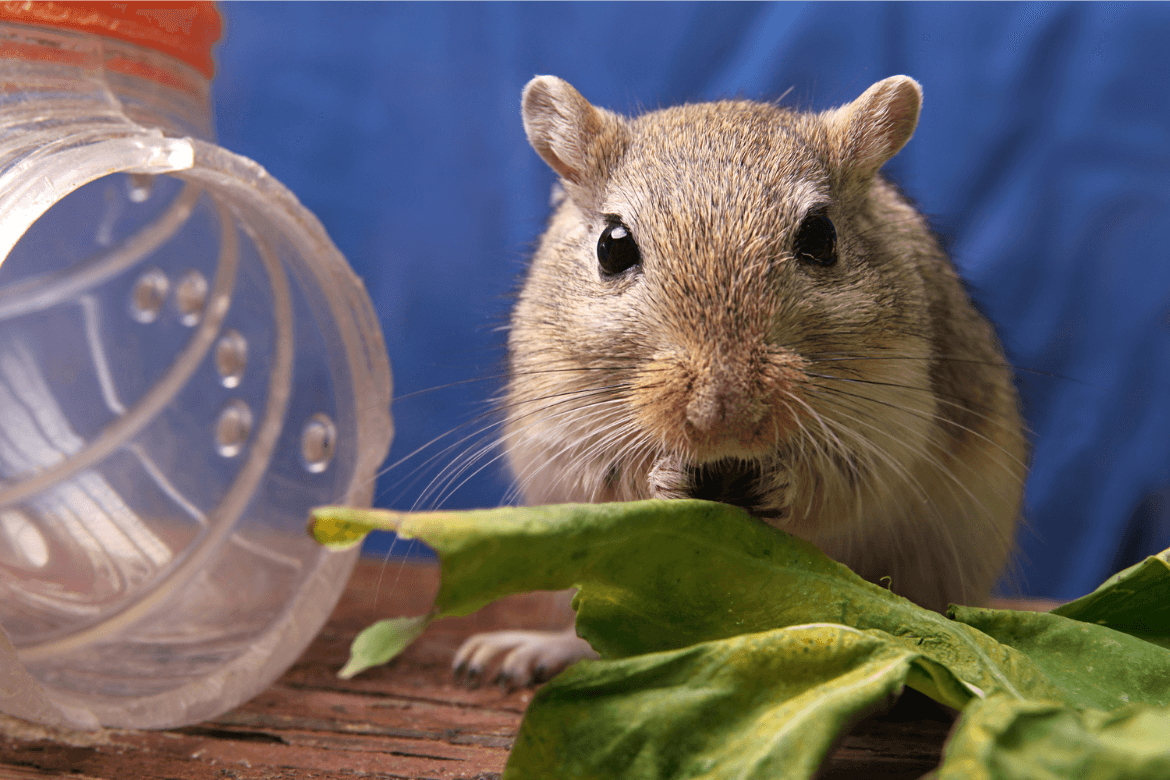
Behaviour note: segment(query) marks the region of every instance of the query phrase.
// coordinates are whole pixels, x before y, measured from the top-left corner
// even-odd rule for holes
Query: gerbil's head
[[[693,496],[737,502],[779,526],[846,521],[883,481],[899,474],[926,449],[936,408],[929,371],[931,287],[947,263],[919,216],[877,173],[910,138],[917,123],[922,92],[915,81],[902,75],[880,81],[847,106],[820,113],[803,113],[745,100],[672,107],[629,119],[593,106],[565,81],[544,75],[529,82],[523,94],[521,115],[531,145],[559,176],[564,194],[537,251],[512,319],[505,447],[522,491],[530,502]]]

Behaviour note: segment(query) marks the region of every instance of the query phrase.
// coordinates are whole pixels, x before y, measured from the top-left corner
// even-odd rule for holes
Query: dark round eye
[[[822,209],[808,214],[798,228],[793,245],[793,254],[803,262],[824,267],[833,265],[837,261],[836,244],[836,233],[833,224]]]
[[[639,249],[628,228],[619,221],[614,220],[609,223],[601,235],[597,245],[597,255],[600,268],[605,275],[613,276],[623,272],[641,261]]]

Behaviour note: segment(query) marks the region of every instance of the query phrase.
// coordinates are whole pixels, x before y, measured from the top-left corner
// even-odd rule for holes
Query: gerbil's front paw
[[[648,489],[650,497],[660,499],[680,499],[690,497],[694,488],[692,471],[682,460],[672,456],[663,455],[658,457],[654,462],[650,471],[647,476]]]
[[[477,634],[466,640],[455,655],[453,669],[457,677],[472,685],[477,685],[485,678],[487,671],[500,655],[504,656],[491,680],[507,688],[529,686],[547,680],[577,660],[598,657],[586,641],[582,639],[571,628],[560,632],[538,631],[500,631]]]
[[[647,475],[647,486],[650,497],[663,499],[696,498],[718,501],[740,507],[773,526],[783,527],[790,514],[792,480],[788,468],[770,459],[743,460],[732,458],[698,464],[692,464],[670,455],[663,455],[656,459]]]

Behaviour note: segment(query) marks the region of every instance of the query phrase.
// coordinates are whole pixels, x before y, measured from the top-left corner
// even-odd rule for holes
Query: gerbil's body
[[[504,446],[519,489],[527,504],[692,496],[738,503],[769,523],[811,541],[861,574],[931,609],[983,602],[1008,561],[1021,501],[1026,449],[1011,375],[991,326],[974,310],[944,253],[915,209],[877,171],[912,135],[918,116],[920,88],[905,76],[878,82],[852,104],[816,115],[745,101],[687,105],[626,119],[592,106],[563,80],[540,76],[525,89],[522,113],[531,144],[561,176],[564,194],[535,255],[512,317]]]

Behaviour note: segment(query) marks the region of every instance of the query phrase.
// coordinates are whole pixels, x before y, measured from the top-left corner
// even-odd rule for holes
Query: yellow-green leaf
[[[378,621],[360,632],[351,645],[350,658],[337,675],[343,679],[348,679],[365,670],[388,662],[401,652],[423,632],[430,621],[426,615],[418,617],[403,617]]]
[[[325,506],[313,509],[310,514],[309,533],[316,541],[324,546],[336,549],[347,549],[361,543],[369,533],[375,530],[395,530],[404,515],[386,510],[368,509],[340,506]]]

